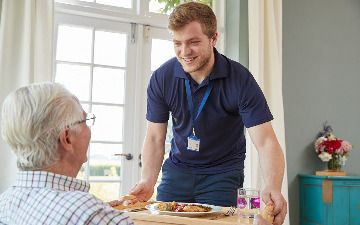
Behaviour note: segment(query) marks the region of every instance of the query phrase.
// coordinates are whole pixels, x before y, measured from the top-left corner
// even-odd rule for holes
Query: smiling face
[[[173,40],[175,53],[178,60],[182,66],[185,72],[191,73],[189,74],[196,77],[199,76],[203,77],[209,75],[213,66],[215,61],[213,49],[216,43],[217,33],[215,33],[213,37],[209,38],[206,34],[204,34],[200,23],[195,21],[194,21],[181,28],[173,31]]]

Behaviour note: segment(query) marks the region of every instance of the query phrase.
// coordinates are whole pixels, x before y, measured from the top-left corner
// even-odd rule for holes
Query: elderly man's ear
[[[72,142],[70,136],[70,130],[67,128],[64,129],[60,132],[59,139],[60,144],[62,148],[66,151],[71,151],[71,152],[73,151],[73,147]]]

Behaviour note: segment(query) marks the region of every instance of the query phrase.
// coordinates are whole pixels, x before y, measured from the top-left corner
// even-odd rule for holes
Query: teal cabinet
[[[323,176],[303,175],[299,175],[300,205],[300,225],[360,225],[360,177],[350,176],[341,177]]]
[[[358,222],[353,224],[360,224],[360,189],[358,185],[358,188],[354,188],[350,189],[350,194],[349,198],[350,198],[349,208],[352,209],[357,209],[355,210],[350,210],[350,214],[349,217],[350,221],[356,221]]]

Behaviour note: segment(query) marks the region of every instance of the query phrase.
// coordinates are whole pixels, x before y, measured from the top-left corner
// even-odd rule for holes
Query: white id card
[[[200,139],[195,136],[196,135],[192,135],[187,138],[188,140],[188,145],[187,149],[193,151],[199,151],[200,145]]]

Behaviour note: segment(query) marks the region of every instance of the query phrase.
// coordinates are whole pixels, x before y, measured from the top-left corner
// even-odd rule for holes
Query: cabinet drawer
[[[349,209],[350,207],[350,221],[352,221],[357,222],[352,224],[360,224],[360,188],[349,188],[350,196]]]
[[[340,225],[344,225],[351,224],[350,221],[350,205],[349,192],[349,188],[347,187],[341,187],[337,186],[339,187],[333,187],[333,200],[329,207],[328,221],[332,221],[333,222],[329,224]]]
[[[300,196],[301,202],[300,213],[302,224],[327,224],[327,219],[326,215],[328,214],[327,205],[323,204],[322,197],[322,187],[323,186],[315,184],[315,185],[308,184],[302,186],[302,188]]]

